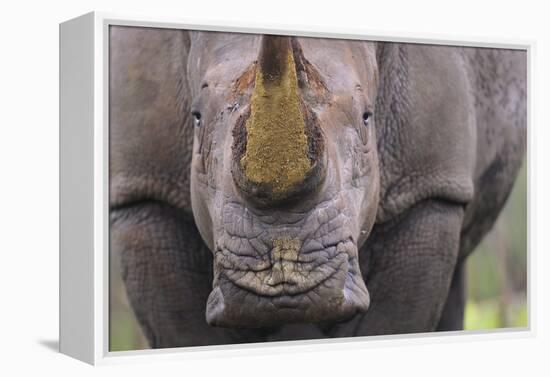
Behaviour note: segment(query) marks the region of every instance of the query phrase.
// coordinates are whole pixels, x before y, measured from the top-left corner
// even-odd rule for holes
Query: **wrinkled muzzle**
[[[228,248],[218,250],[215,256],[214,288],[208,299],[206,316],[209,324],[220,326],[243,327],[254,327],[275,326],[287,323],[306,322],[313,323],[342,321],[350,318],[359,312],[365,312],[369,305],[369,294],[360,275],[357,260],[357,248],[351,240],[339,242],[333,245],[323,246],[314,241],[302,245],[299,239],[283,237],[273,241],[271,248],[263,257],[242,256]]]

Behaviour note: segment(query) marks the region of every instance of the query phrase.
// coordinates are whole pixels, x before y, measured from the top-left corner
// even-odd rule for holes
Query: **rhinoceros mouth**
[[[350,256],[348,251],[354,246],[351,240],[347,240],[327,247],[321,250],[306,252],[275,246],[263,257],[257,258],[240,255],[226,248],[218,251],[215,256],[215,261],[221,274],[239,288],[247,290],[257,295],[271,297],[275,296],[304,294],[319,285],[332,278],[340,271],[348,267]],[[279,243],[290,245],[298,243],[300,241],[288,238]]]
[[[256,327],[275,326],[287,323],[311,322],[310,323],[343,321],[360,312],[364,312],[368,309],[370,298],[359,271],[355,244],[349,239],[328,246],[320,250],[292,250],[293,239],[285,239],[274,246],[264,257],[256,258],[238,254],[225,248],[219,249],[215,255],[215,268],[214,287],[207,304],[207,321],[212,325],[231,327]],[[281,248],[281,244],[288,246],[288,249]]]

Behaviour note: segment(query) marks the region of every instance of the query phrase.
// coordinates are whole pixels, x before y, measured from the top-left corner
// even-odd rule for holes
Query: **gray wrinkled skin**
[[[307,69],[297,72],[303,102],[318,118],[326,147],[327,175],[315,191],[288,205],[269,208],[257,207],[238,191],[232,175],[231,162],[234,124],[248,112],[254,81],[249,74],[258,58],[261,36],[243,34],[186,32],[174,30],[116,27],[111,28],[110,75],[110,157],[111,253],[121,259],[122,273],[132,307],[152,347],[164,347],[450,330],[462,328],[464,298],[462,262],[493,224],[510,191],[524,154],[526,131],[526,54],[516,51],[304,38],[294,38]],[[366,128],[361,117],[366,110],[374,112]],[[200,124],[196,125],[190,111],[201,112]]]
[[[192,43],[188,60],[188,75],[191,88],[203,88],[191,91],[194,100],[193,109],[201,109],[204,126],[196,132],[191,170],[191,195],[194,218],[203,238],[214,255],[214,288],[207,307],[207,319],[211,324],[257,327],[297,321],[306,322],[332,321],[354,315],[357,310],[367,309],[369,302],[368,293],[360,274],[357,245],[363,243],[374,222],[377,207],[379,183],[374,127],[369,127],[365,142],[361,138],[363,108],[369,107],[375,92],[375,74],[374,47],[366,44],[310,39],[299,41],[306,57],[326,75],[327,98],[321,100],[305,88],[306,103],[311,105],[324,128],[328,160],[327,175],[318,193],[305,198],[289,208],[257,209],[240,195],[234,183],[230,165],[232,149],[232,125],[245,113],[252,85],[235,97],[230,109],[227,108],[228,93],[233,93],[235,82],[252,66],[257,56],[259,37],[231,34],[201,33],[191,35]],[[341,61],[326,61],[324,53],[347,54],[351,59],[353,50],[356,54],[353,67],[345,67]],[[278,251],[275,244],[282,239],[301,248],[299,253],[294,259],[291,252]],[[205,59],[205,51],[217,51],[217,47],[224,50],[216,55],[223,59],[223,64]],[[344,70],[347,74],[342,78],[338,73]],[[362,82],[360,77],[372,77]]]

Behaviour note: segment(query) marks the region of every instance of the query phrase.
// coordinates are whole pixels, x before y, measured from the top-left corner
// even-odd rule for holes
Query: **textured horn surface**
[[[272,188],[274,194],[284,193],[304,180],[311,166],[311,162],[308,156],[308,140],[306,134],[304,116],[302,112],[295,64],[289,37],[278,37],[264,36],[260,53],[259,63],[251,103],[251,111],[250,116],[245,125],[247,134],[246,152],[241,159],[241,164],[247,179],[254,183],[268,185]]]

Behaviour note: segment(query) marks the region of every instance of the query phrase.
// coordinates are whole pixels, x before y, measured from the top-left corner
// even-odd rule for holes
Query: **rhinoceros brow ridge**
[[[251,114],[245,125],[247,132],[246,152],[241,159],[241,164],[247,179],[255,183],[269,185],[275,194],[283,193],[296,184],[303,181],[311,166],[310,160],[308,156],[308,142],[305,130],[305,122],[301,109],[296,70],[292,50],[288,48],[285,65],[281,70],[281,77],[274,80],[270,77],[266,77],[260,68],[256,73],[256,79],[251,101]]]

